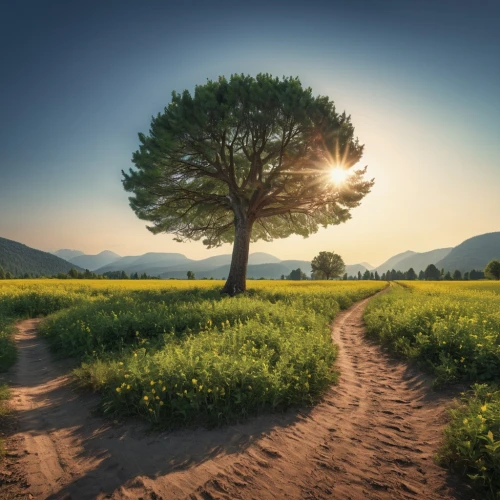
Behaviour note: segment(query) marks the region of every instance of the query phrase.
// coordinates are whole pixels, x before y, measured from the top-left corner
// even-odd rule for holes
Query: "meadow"
[[[340,310],[386,286],[385,282],[301,282],[255,281],[244,295],[234,298],[220,296],[221,282],[205,280],[197,281],[136,281],[96,282],[41,280],[3,282],[0,286],[0,315],[6,318],[46,316],[40,325],[40,334],[47,339],[58,354],[78,359],[81,365],[75,372],[82,383],[100,393],[102,410],[108,413],[140,416],[158,425],[167,427],[195,423],[216,425],[261,412],[314,402],[329,384],[337,380],[333,365],[337,351],[331,341],[329,324]]]
[[[471,390],[463,392],[460,402],[450,411],[451,421],[445,433],[445,441],[439,453],[440,461],[470,478],[483,497],[500,498],[500,392],[497,385],[500,380],[500,282],[407,282],[395,283],[389,292],[373,299],[366,310],[364,318],[370,334],[386,345],[397,354],[413,360],[435,377],[436,385],[456,383],[472,385]]]

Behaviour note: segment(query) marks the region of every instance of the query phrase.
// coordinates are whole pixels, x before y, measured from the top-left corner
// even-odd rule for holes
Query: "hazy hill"
[[[9,272],[15,276],[22,277],[25,273],[32,274],[36,276],[51,276],[60,273],[66,273],[72,268],[82,271],[83,269],[79,268],[73,264],[50,253],[34,249],[20,243],[10,240],[4,238],[0,238],[0,264],[3,268],[5,272]]]
[[[417,253],[413,253],[407,257],[404,258],[398,262],[391,269],[383,268],[382,273],[393,269],[404,272],[409,270],[412,267],[416,273],[426,269],[429,264],[435,264],[440,260],[447,256],[451,252],[452,248],[444,248],[442,249],[438,249],[426,252]]]
[[[388,270],[396,269],[396,266],[403,260],[417,253],[412,251],[411,251],[407,251],[396,255],[390,258],[385,262],[376,268],[379,274],[385,273]]]
[[[364,268],[369,270],[370,271],[375,270],[375,266],[373,266],[370,264],[366,262],[361,262],[359,265],[363,266]]]
[[[129,274],[136,272],[140,274],[145,272],[150,275],[156,276],[167,268],[191,261],[181,253],[156,253],[152,252],[138,256],[130,256],[122,257],[96,270],[97,273],[101,274],[105,272],[112,271],[123,270]]]
[[[67,261],[68,261],[72,258],[82,255],[85,255],[84,252],[77,250],[65,249],[61,249],[54,252],[50,252],[52,253],[58,257]]]
[[[476,236],[466,240],[462,243],[451,250],[448,255],[443,258],[436,263],[438,269],[444,268],[447,271],[452,272],[457,269],[463,272],[473,270],[471,269],[483,270],[490,260],[496,259],[500,259],[500,232],[494,232]]]
[[[87,255],[85,254],[76,256],[69,259],[69,262],[81,267],[81,268],[91,270],[89,271],[94,271],[121,258],[119,255],[111,251],[105,250],[96,255]]]

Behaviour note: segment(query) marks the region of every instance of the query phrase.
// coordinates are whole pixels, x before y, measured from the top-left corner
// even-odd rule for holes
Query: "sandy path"
[[[341,374],[339,385],[329,389],[322,402],[312,409],[258,417],[245,423],[211,431],[201,429],[162,433],[149,433],[145,425],[138,423],[120,424],[94,416],[90,413],[97,401],[96,397],[76,392],[66,375],[67,365],[52,359],[45,341],[37,337],[35,331],[37,320],[21,321],[16,339],[19,347],[19,359],[11,380],[20,421],[21,463],[28,475],[29,491],[36,499],[148,498],[179,499],[237,499],[307,498],[370,499],[403,498],[418,499],[467,498],[466,493],[457,493],[453,478],[432,462],[444,423],[444,407],[450,400],[430,391],[428,380],[405,364],[392,361],[381,348],[364,339],[362,317],[368,298],[337,316],[332,332],[333,338],[340,348],[338,364]]]

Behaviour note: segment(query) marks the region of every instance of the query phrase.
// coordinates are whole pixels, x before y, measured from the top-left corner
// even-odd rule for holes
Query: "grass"
[[[0,307],[11,316],[49,314],[39,328],[57,352],[81,360],[81,366],[76,372],[82,383],[100,392],[103,412],[124,415],[138,415],[158,425],[169,427],[197,423],[216,425],[265,411],[280,410],[293,405],[311,404],[337,378],[333,366],[337,351],[331,341],[329,324],[338,311],[384,287],[384,282],[285,282],[261,281],[250,284],[247,294],[234,298],[222,297],[219,292],[221,283],[216,281],[86,282],[36,281],[0,286]]]
[[[500,392],[497,385],[500,381],[500,284],[492,282],[459,282],[451,283],[429,282],[402,282],[387,293],[372,300],[365,313],[365,320],[370,334],[376,337],[398,354],[414,360],[425,369],[434,375],[437,385],[459,381],[473,383],[471,391],[463,394],[460,403],[450,411],[451,420],[445,432],[445,440],[439,455],[440,462],[462,473],[471,481],[481,498],[500,498]]]
[[[2,421],[9,415],[9,410],[6,403],[10,397],[10,394],[7,386],[2,384],[0,387],[0,430],[2,427]],[[0,436],[0,460],[4,456],[5,452],[3,439]]]

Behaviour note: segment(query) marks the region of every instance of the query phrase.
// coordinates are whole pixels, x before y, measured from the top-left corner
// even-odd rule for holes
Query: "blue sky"
[[[41,249],[76,248],[93,254],[107,248],[125,256],[152,251],[179,251],[195,259],[230,251],[230,246],[208,251],[199,243],[178,244],[168,235],[151,235],[130,209],[121,184],[121,170],[131,167],[131,154],[138,147],[137,132],[147,132],[151,116],[168,104],[172,90],[182,91],[224,74],[265,72],[297,76],[316,93],[327,95],[351,115],[360,141],[366,145],[364,161],[377,184],[347,224],[323,230],[305,240],[299,237],[254,244],[251,251],[267,251],[283,258],[311,258],[320,250],[336,250],[350,263],[364,260],[377,264],[392,254],[409,249],[423,251],[457,244],[469,236],[500,229],[498,221],[500,174],[500,63],[500,2],[363,1],[257,2],[246,3],[224,2],[115,1],[57,2],[37,0],[0,3],[1,78],[0,83],[0,235]]]

